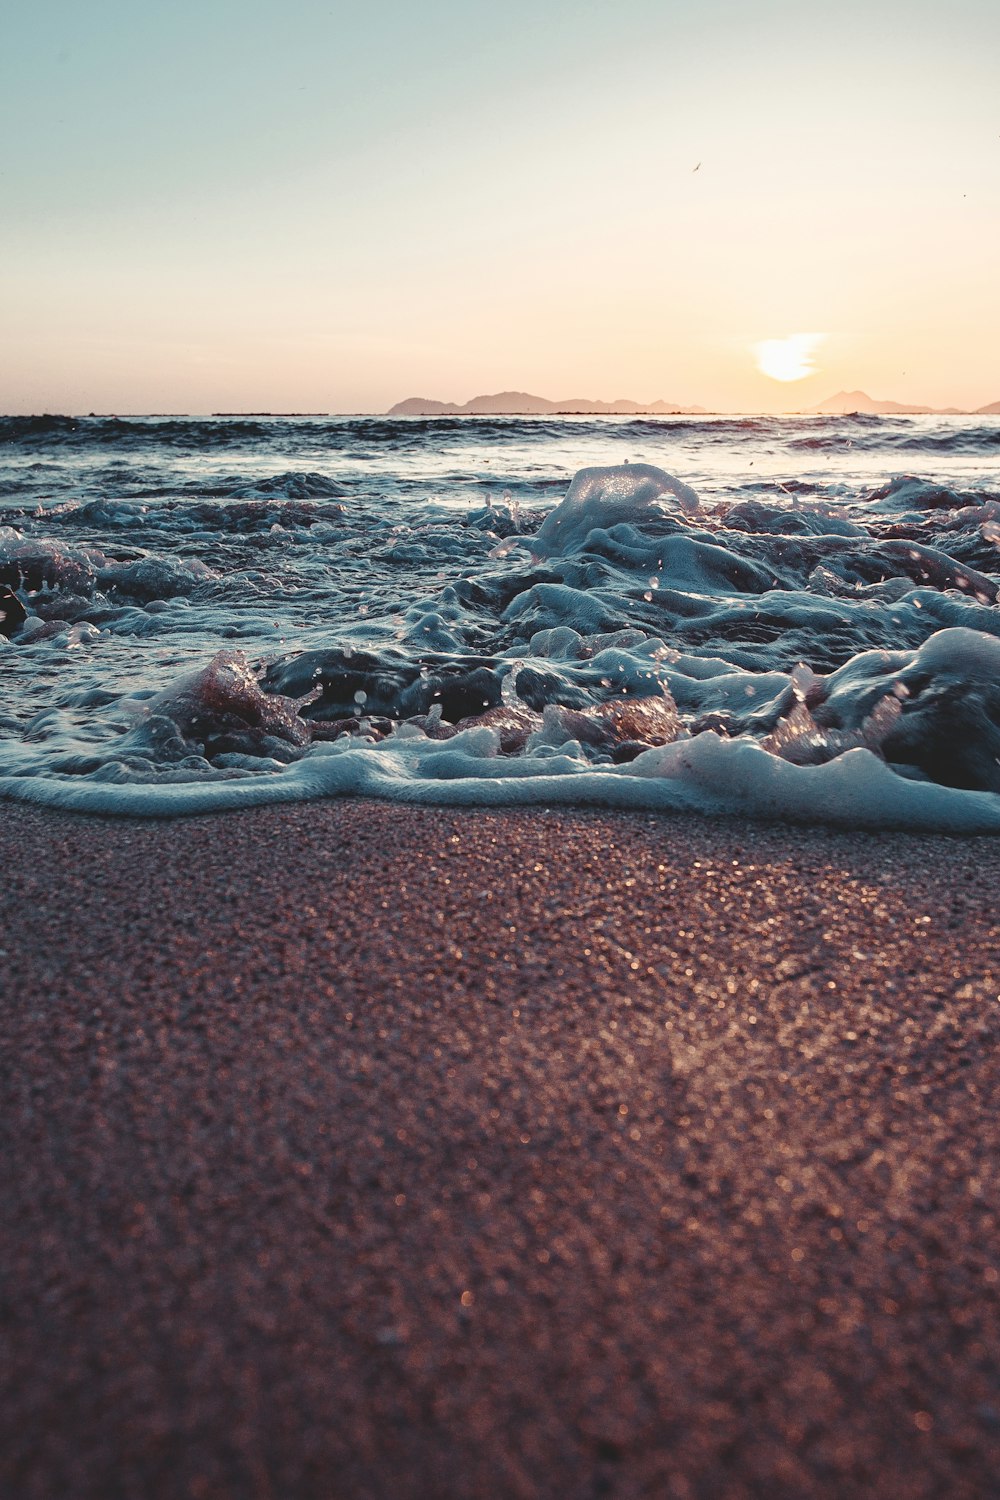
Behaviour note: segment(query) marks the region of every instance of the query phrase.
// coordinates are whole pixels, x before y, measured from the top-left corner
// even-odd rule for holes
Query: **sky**
[[[237,0],[33,0],[0,0],[0,411],[378,411],[411,394],[456,401],[511,388],[554,397],[662,399],[721,410],[801,410],[840,390],[861,388],[877,398],[974,408],[1000,399],[1000,7],[995,0],[870,0],[823,6],[772,0],[505,0],[505,4]]]

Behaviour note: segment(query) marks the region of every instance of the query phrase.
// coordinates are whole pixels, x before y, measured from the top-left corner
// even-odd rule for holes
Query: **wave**
[[[404,803],[487,806],[592,805],[633,810],[692,811],[871,829],[899,829],[970,834],[1000,832],[1000,796],[903,779],[870,750],[856,746],[823,765],[798,765],[748,741],[728,740],[710,732],[645,752],[629,764],[593,769],[568,748],[539,747],[519,761],[499,759],[500,736],[487,729],[466,731],[445,747],[425,735],[369,746],[347,738],[320,747],[292,765],[276,765],[255,775],[217,773],[219,779],[207,779],[198,767],[184,767],[154,783],[122,762],[112,777],[43,779],[0,775],[0,795],[73,811],[114,815],[170,817],[346,795],[379,797]]]
[[[932,424],[928,418],[875,417],[830,419],[829,425],[822,430],[789,437],[788,446],[792,452],[836,453],[855,447],[862,451],[940,454],[962,454],[992,456],[1000,446],[1000,423],[991,420],[938,422]]]
[[[785,496],[708,502],[693,486],[647,464],[582,469],[559,504],[544,514],[510,503],[455,514],[422,506],[387,511],[383,498],[345,495],[321,474],[288,470],[228,485],[228,499],[71,503],[0,529],[0,584],[15,589],[26,617],[2,646],[10,683],[33,708],[5,717],[0,728],[0,793],[97,811],[167,813],[361,790],[412,801],[583,801],[625,806],[694,808],[880,826],[995,828],[1000,797],[1000,583],[995,566],[1000,509],[969,496],[911,476],[869,490],[852,509],[812,505]],[[53,697],[52,652],[76,653]]]

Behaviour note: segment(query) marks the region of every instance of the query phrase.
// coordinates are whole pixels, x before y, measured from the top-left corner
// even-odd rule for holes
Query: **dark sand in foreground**
[[[79,819],[6,804],[0,1027],[0,1492],[17,1500],[338,1500],[344,1497],[804,1497],[996,1496],[1000,1440],[997,1225],[1000,841],[841,834],[623,814],[422,810],[348,801],[164,823]]]

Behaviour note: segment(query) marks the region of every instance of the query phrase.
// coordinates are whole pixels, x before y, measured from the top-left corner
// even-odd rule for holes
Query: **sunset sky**
[[[547,395],[674,400],[718,409],[773,410],[809,406],[845,386],[900,400],[973,407],[1000,399],[1000,7],[995,0],[871,0],[820,7],[791,2],[509,0],[503,5],[174,0],[161,6],[116,0],[41,0],[6,9],[0,35],[0,114],[5,152],[0,178],[0,411],[381,410],[412,393],[455,400],[512,387]],[[758,346],[795,336],[815,372],[795,381],[760,372]]]

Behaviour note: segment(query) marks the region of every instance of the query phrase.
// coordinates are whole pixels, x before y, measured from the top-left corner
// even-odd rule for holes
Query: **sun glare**
[[[813,353],[825,338],[824,334],[803,333],[791,335],[782,339],[771,339],[760,342],[753,347],[758,369],[765,375],[772,379],[785,382],[800,380],[814,373]]]

